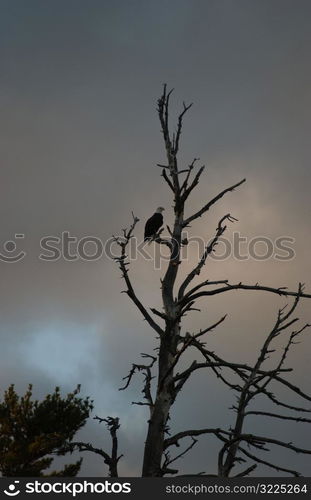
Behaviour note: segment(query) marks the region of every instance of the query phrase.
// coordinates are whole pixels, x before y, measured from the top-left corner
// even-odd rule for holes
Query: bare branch
[[[150,309],[153,313],[154,314],[158,316],[164,320],[164,321],[168,319],[167,315],[166,315],[163,313],[154,308],[150,308]]]
[[[205,264],[208,256],[212,253],[214,249],[217,244],[220,237],[226,230],[227,226],[222,224],[226,220],[233,222],[238,219],[233,218],[229,213],[221,218],[216,229],[216,233],[214,237],[210,243],[206,246],[202,256],[200,260],[193,270],[188,274],[179,289],[178,296],[178,300],[181,300],[187,287],[197,274],[198,276],[202,268]]]
[[[175,474],[179,471],[177,470],[173,470],[167,467],[169,465],[186,455],[195,445],[198,441],[192,437],[191,437],[191,442],[189,446],[183,451],[179,454],[173,458],[171,458],[169,452],[164,452],[165,458],[165,460],[162,467],[162,471],[163,475],[168,474]]]
[[[187,348],[199,337],[211,331],[215,328],[225,320],[226,315],[219,320],[215,323],[204,330],[202,330],[196,334],[192,335],[188,334],[183,340],[183,345],[176,353],[169,368],[166,373],[161,380],[161,386],[164,382],[168,375],[172,373],[179,360]],[[175,389],[175,395],[180,391],[181,387],[185,382],[195,368],[192,370],[186,370],[178,379],[182,379],[182,385],[177,385]],[[178,378],[174,377],[175,382]],[[196,362],[194,366],[198,366]]]
[[[124,386],[118,389],[121,390],[125,390],[129,385],[131,381],[134,374],[138,371],[143,373],[145,378],[143,390],[142,391],[144,395],[144,399],[146,399],[148,403],[137,402],[133,402],[133,404],[140,405],[145,405],[149,407],[151,415],[154,404],[151,393],[151,382],[153,378],[151,370],[153,366],[157,359],[157,358],[149,354],[141,353],[142,358],[151,358],[151,361],[149,365],[136,364],[132,364],[132,368],[127,376],[122,379],[127,381]]]
[[[166,173],[165,169],[163,168],[162,172],[162,176],[165,180],[169,186],[172,191],[174,192],[174,187],[172,183]]]
[[[183,122],[183,118],[186,112],[191,108],[193,104],[187,105],[184,102],[183,105],[183,110],[180,114],[178,118],[177,131],[176,135],[174,151],[174,155],[176,156],[179,150],[179,144],[181,133]]]
[[[246,456],[251,459],[254,460],[259,463],[267,466],[276,470],[280,472],[283,472],[291,474],[296,477],[298,477],[302,475],[297,471],[281,467],[265,460],[261,459],[256,456],[252,454],[247,450],[246,450],[240,446],[239,445],[239,450]]]
[[[205,165],[202,165],[196,174],[190,186],[188,187],[187,188],[188,178],[185,181],[185,182],[182,187],[183,189],[183,193],[182,195],[183,201],[186,201],[193,189],[198,185],[199,181],[200,178],[205,168]]]
[[[203,335],[212,331],[218,326],[226,319],[227,315],[226,313],[224,316],[219,319],[221,320],[219,320],[212,325],[204,329],[193,335],[194,338],[196,339]]]
[[[245,470],[234,476],[232,477],[244,477],[248,475],[254,470],[257,468],[257,464],[253,464],[253,465],[249,467]]]
[[[298,447],[292,444],[292,442],[285,442],[276,439],[263,436],[259,436],[251,434],[241,434],[236,440],[241,441],[239,440],[244,441],[251,445],[255,444],[260,443],[264,444],[269,443],[276,445],[280,447],[289,449],[299,454],[299,453],[306,454],[311,454],[311,450]]]
[[[195,286],[186,293],[185,293],[183,298],[181,299],[183,303],[184,302],[198,290],[206,286],[217,285],[224,284],[228,284],[228,280],[216,280],[214,281],[206,280],[202,282]]]
[[[188,297],[180,300],[182,305],[187,299],[192,301],[204,296],[211,296],[233,290],[250,290],[265,291],[276,294],[280,296],[293,296],[297,298],[298,292],[287,291],[286,287],[272,288],[274,287],[262,286],[257,284],[255,285],[246,285],[241,283],[235,284],[228,284],[223,287],[210,290],[203,291],[187,296]],[[301,293],[299,297],[306,298],[311,298],[311,294]]]
[[[135,304],[151,327],[161,336],[164,333],[161,327],[155,322],[141,302],[138,298],[135,292],[129,277],[126,259],[127,257],[126,253],[126,249],[132,236],[134,230],[136,225],[140,220],[132,214],[133,218],[133,222],[129,230],[123,230],[123,238],[119,237],[114,237],[114,241],[118,244],[121,249],[121,253],[119,257],[115,258],[118,263],[124,280],[127,286],[126,294],[127,294]]]
[[[225,439],[223,435],[227,436],[231,436],[230,432],[222,430],[221,428],[206,428],[202,429],[193,429],[180,432],[169,438],[164,441],[164,450],[173,445],[179,446],[179,440],[180,440],[186,437],[190,437],[203,435],[208,434],[212,434],[222,440]]]
[[[118,477],[118,470],[117,466],[120,459],[123,455],[118,456],[118,443],[117,432],[120,427],[119,418],[117,417],[108,417],[104,419],[97,416],[93,419],[101,422],[105,422],[110,433],[112,440],[112,446],[111,455],[99,448],[93,447],[90,443],[78,442],[72,442],[68,444],[68,447],[72,453],[76,448],[81,452],[88,451],[94,453],[103,457],[105,463],[109,468],[109,473],[110,477]]]
[[[164,228],[163,228],[159,230],[157,234],[152,237],[150,241],[153,241],[161,245],[164,245],[168,247],[171,251],[172,253],[173,249],[173,244],[171,240],[165,238],[161,238],[161,233],[163,232]]]
[[[173,91],[173,89],[171,89],[167,94],[167,86],[165,83],[163,87],[163,91],[162,95],[158,101],[158,112],[162,128],[162,130],[166,147],[167,150],[171,150],[171,142],[169,134],[168,116],[169,100],[170,96]]]
[[[207,361],[206,363],[193,362],[189,368],[183,372],[175,375],[174,380],[179,381],[174,390],[179,391],[187,380],[193,371],[203,368],[212,368],[221,380],[232,389],[240,391],[241,387],[238,385],[228,381],[220,374],[215,371],[217,367],[222,367],[230,369],[245,381],[248,380],[250,375],[245,376],[246,372],[252,373],[254,368],[244,364],[229,362],[221,358],[213,352],[208,350],[198,341],[194,340],[192,343],[201,353]],[[269,377],[273,374],[273,379],[284,385],[292,391],[307,400],[310,400],[310,396],[302,392],[300,389],[281,377],[275,370],[266,370],[258,369],[257,373],[263,377]],[[254,380],[253,385],[258,390],[274,403],[276,405],[296,411],[301,412],[311,412],[311,410],[305,408],[287,404],[280,401],[273,393],[262,387]],[[293,370],[290,368],[280,368],[277,372],[289,372]]]
[[[76,448],[81,452],[85,451],[89,451],[99,455],[103,457],[106,464],[109,465],[111,459],[110,458],[109,454],[104,451],[104,450],[94,447],[89,443],[81,442],[77,442],[75,441],[70,443],[71,448],[72,446],[72,452]]]
[[[277,414],[269,412],[259,411],[253,411],[255,410],[251,411],[244,412],[244,416],[253,415],[258,415],[270,417],[279,419],[288,420],[304,423],[311,423],[311,419],[300,417],[286,416],[281,414]]]
[[[227,477],[237,460],[237,454],[241,441],[245,440],[250,445],[265,449],[263,444],[272,443],[282,447],[286,447],[298,453],[311,453],[311,451],[302,449],[297,447],[292,444],[270,438],[254,436],[250,434],[244,436],[242,432],[245,418],[249,413],[245,411],[251,400],[259,394],[264,394],[277,404],[281,404],[272,394],[265,390],[272,380],[281,382],[293,391],[306,399],[310,399],[299,388],[294,386],[279,376],[284,362],[295,337],[304,330],[306,326],[295,332],[292,332],[286,345],[282,356],[275,368],[268,373],[262,371],[262,366],[265,361],[273,351],[270,346],[274,339],[291,326],[297,319],[289,319],[295,310],[299,302],[303,288],[303,284],[299,284],[297,295],[291,308],[285,314],[285,308],[279,309],[276,321],[271,331],[266,338],[261,349],[257,360],[248,376],[245,380],[238,399],[238,404],[236,408],[236,418],[232,438],[222,448],[219,453],[218,463],[220,475]],[[296,420],[292,417],[288,418],[282,415],[281,418],[288,420]],[[279,417],[279,415],[271,414],[268,416],[274,416]],[[282,404],[283,406],[290,406]]]
[[[181,192],[185,191],[187,189],[188,183],[191,173],[195,166],[195,163],[200,159],[198,158],[194,158],[192,162],[189,166],[187,170],[187,176],[186,176],[184,181],[182,185],[181,186]],[[185,201],[185,198],[184,199]]]
[[[205,213],[220,199],[227,193],[232,191],[246,181],[246,179],[243,179],[243,180],[224,190],[216,196],[199,210],[199,211],[194,214],[186,219],[183,224],[184,227],[188,226],[192,221],[200,217]]]

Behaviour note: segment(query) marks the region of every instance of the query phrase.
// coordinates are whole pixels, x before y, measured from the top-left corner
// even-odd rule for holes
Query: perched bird
[[[163,224],[163,217],[162,213],[165,209],[162,207],[158,207],[156,211],[147,221],[145,225],[144,237],[144,241],[151,240],[157,233]]]

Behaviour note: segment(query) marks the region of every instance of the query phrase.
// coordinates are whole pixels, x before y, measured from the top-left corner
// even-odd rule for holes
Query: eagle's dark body
[[[147,221],[145,225],[144,240],[145,241],[151,239],[156,234],[163,224],[163,217],[161,213],[155,212]]]

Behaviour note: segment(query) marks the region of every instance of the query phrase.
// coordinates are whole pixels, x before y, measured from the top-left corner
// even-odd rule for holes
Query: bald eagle
[[[162,207],[158,207],[156,211],[147,221],[145,225],[144,237],[144,241],[151,240],[156,234],[163,224],[163,218],[162,213],[165,209]]]

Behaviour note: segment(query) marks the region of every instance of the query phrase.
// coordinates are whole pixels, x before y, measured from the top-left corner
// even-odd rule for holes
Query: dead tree
[[[108,417],[104,419],[97,416],[93,419],[99,421],[99,423],[105,423],[109,431],[111,437],[112,445],[110,454],[103,449],[94,447],[92,444],[80,441],[76,441],[68,443],[64,449],[67,451],[74,452],[74,451],[85,452],[85,451],[93,453],[102,457],[105,463],[108,467],[109,475],[111,477],[118,477],[118,464],[119,460],[124,456],[122,454],[118,456],[118,443],[117,432],[120,427],[119,418],[117,417]]]
[[[289,340],[285,341],[284,351],[273,370],[263,366],[268,356],[273,352],[271,345],[275,338],[286,333],[298,319],[292,317],[300,298],[310,298],[311,294],[304,293],[302,284],[297,291],[289,291],[286,287],[276,288],[257,284],[231,283],[227,280],[210,281],[206,279],[196,284],[192,283],[200,274],[208,258],[214,251],[219,239],[227,229],[227,224],[236,220],[230,213],[223,216],[218,223],[214,236],[206,246],[200,259],[191,271],[186,275],[177,290],[176,279],[182,268],[181,249],[187,242],[183,237],[183,232],[192,222],[206,214],[217,202],[243,184],[245,178],[225,189],[203,205],[201,209],[186,218],[184,214],[186,202],[198,184],[205,166],[197,167],[196,157],[187,168],[180,168],[178,161],[180,142],[184,117],[191,105],[183,104],[183,108],[178,117],[176,131],[171,133],[169,123],[169,105],[172,92],[165,86],[158,103],[158,114],[164,141],[167,163],[160,166],[163,177],[173,195],[174,223],[167,238],[162,238],[162,231],[153,239],[157,244],[169,246],[170,258],[161,285],[163,307],[161,311],[145,306],[136,293],[130,277],[127,249],[139,219],[132,214],[133,220],[129,229],[123,230],[123,235],[114,238],[121,249],[117,259],[126,287],[125,291],[159,339],[158,358],[144,354],[150,360],[150,364],[134,364],[122,389],[128,386],[135,372],[139,371],[144,374],[144,401],[139,403],[149,407],[149,416],[142,471],[142,476],[162,476],[179,472],[170,465],[195,446],[197,436],[211,434],[220,440],[221,446],[218,458],[218,476],[228,477],[237,463],[250,462],[239,475],[249,475],[259,463],[295,475],[299,473],[262,459],[256,455],[256,450],[267,450],[267,445],[274,445],[287,448],[298,453],[311,453],[311,451],[272,438],[244,433],[244,423],[249,414],[265,415],[275,419],[288,419],[293,421],[310,423],[311,420],[300,416],[302,412],[311,412],[308,408],[292,406],[281,401],[270,389],[270,382],[277,382],[305,400],[310,401],[311,397],[287,381],[283,374],[291,370],[283,366],[288,352],[294,341],[308,325],[303,326],[290,333]],[[287,311],[279,311],[276,323],[267,338],[254,366],[226,361],[208,349],[202,339],[209,332],[225,321],[225,317],[197,332],[182,332],[182,319],[188,311],[197,310],[196,303],[198,299],[228,292],[233,290],[246,290],[263,291],[280,296],[294,297],[294,305]],[[227,386],[237,392],[237,403],[233,408],[236,414],[235,420],[229,429],[211,428],[186,430],[170,436],[168,423],[172,406],[183,387],[193,373],[201,369],[209,369]],[[294,416],[248,410],[249,405],[261,393],[275,405],[299,413]],[[181,372],[177,371],[180,359],[189,347],[194,347],[202,359],[193,361],[189,367]],[[180,453],[172,458],[169,450],[174,446],[178,446],[184,438],[190,438],[190,444]],[[157,362],[157,374],[153,376],[153,369]],[[152,382],[155,377],[156,386],[153,391]],[[238,380],[233,383],[232,376]]]

